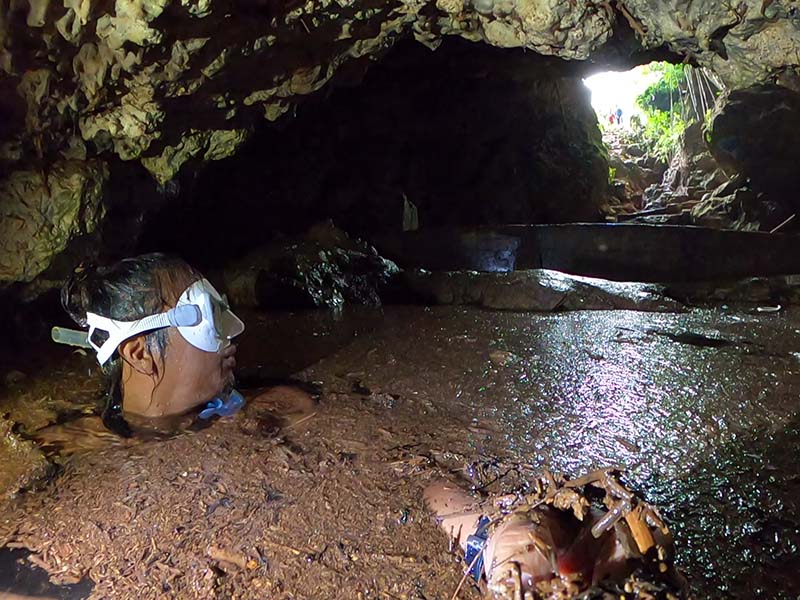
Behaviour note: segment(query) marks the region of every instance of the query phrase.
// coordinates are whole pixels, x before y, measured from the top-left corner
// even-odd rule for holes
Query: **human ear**
[[[159,366],[147,346],[144,335],[140,335],[123,341],[119,346],[118,351],[123,360],[130,365],[130,367],[140,374],[151,376],[156,374],[159,369]]]

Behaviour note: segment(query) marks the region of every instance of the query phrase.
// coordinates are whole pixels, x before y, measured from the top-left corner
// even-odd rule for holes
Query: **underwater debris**
[[[655,508],[637,496],[622,484],[616,471],[605,468],[573,480],[546,472],[524,489],[480,500],[455,485],[441,481],[431,484],[425,491],[426,504],[436,513],[440,526],[454,538],[462,549],[467,567],[464,579],[470,576],[481,585],[484,596],[493,600],[528,600],[550,598],[570,598],[607,587],[618,597],[651,597],[625,595],[637,589],[662,590],[674,597],[685,595],[684,580],[673,564],[673,540],[669,530]]]

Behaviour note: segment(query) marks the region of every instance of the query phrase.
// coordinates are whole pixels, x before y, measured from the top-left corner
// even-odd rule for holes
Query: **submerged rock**
[[[682,311],[682,304],[665,296],[661,287],[657,285],[625,282],[613,282],[601,279],[570,275],[556,271],[540,269],[505,273],[449,272],[432,272],[417,270],[404,273],[404,280],[410,289],[425,301],[437,304],[470,304],[498,310],[543,311],[623,309],[662,312]]]
[[[375,306],[380,305],[379,291],[399,270],[394,263],[381,257],[374,248],[363,242],[352,239],[331,224],[322,224],[314,227],[300,239],[278,241],[248,254],[227,268],[224,274],[226,288],[231,299],[237,305],[276,309],[317,308],[338,308],[346,302]]]

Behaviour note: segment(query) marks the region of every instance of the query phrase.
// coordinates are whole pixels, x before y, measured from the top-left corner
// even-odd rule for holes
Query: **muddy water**
[[[628,312],[580,312],[556,315],[506,314],[463,309],[391,309],[374,335],[362,337],[343,351],[309,370],[309,375],[328,382],[344,375],[367,387],[404,396],[422,396],[463,424],[474,420],[466,435],[477,456],[502,457],[503,461],[577,474],[606,464],[624,467],[632,484],[662,508],[678,539],[679,559],[701,597],[796,597],[800,592],[798,545],[800,541],[800,477],[796,461],[800,430],[800,321],[796,315],[762,316],[711,311],[663,315]]]
[[[39,491],[32,508],[18,505],[12,518],[31,513],[30,530],[69,531],[45,520],[48,505],[70,510],[71,502],[92,521],[88,535],[114,530],[118,545],[138,543],[121,535],[131,517],[115,521],[104,507],[137,501],[151,508],[136,512],[129,535],[158,525],[151,489],[170,494],[162,528],[211,493],[202,483],[193,488],[186,474],[203,467],[230,488],[234,510],[262,485],[281,490],[286,506],[272,524],[283,543],[317,551],[345,545],[362,563],[336,558],[314,561],[290,556],[272,568],[283,574],[282,597],[303,597],[323,580],[337,586],[343,597],[357,597],[359,590],[404,590],[407,597],[448,598],[460,574],[458,565],[445,557],[446,542],[420,511],[419,492],[427,477],[455,472],[491,489],[546,467],[574,475],[595,467],[616,465],[626,470],[628,482],[661,508],[676,537],[679,562],[700,597],[798,597],[800,480],[795,459],[800,435],[800,314],[758,315],[709,310],[678,314],[580,312],[549,315],[492,312],[460,308],[389,307],[379,311],[244,315],[249,327],[242,339],[240,364],[247,379],[293,376],[320,384],[323,392],[317,415],[286,435],[291,444],[290,459],[271,457],[259,471],[247,461],[275,444],[248,441],[237,428],[219,423],[196,437],[164,442],[155,448],[122,449],[88,458],[74,457],[52,498]],[[53,380],[45,369],[25,385],[37,393],[80,388],[88,366],[71,355]],[[123,570],[96,571],[120,589],[146,589],[147,577]],[[204,534],[201,525],[180,549],[160,548],[163,564],[176,571],[178,554],[199,547]],[[114,543],[104,539],[86,553],[114,566]],[[249,453],[246,461],[215,459],[228,446]],[[262,579],[230,576],[228,586],[263,585]],[[4,396],[2,410],[23,414],[13,394]],[[233,518],[211,533],[217,537],[242,523]],[[262,511],[254,495],[247,511],[252,522]],[[322,501],[336,520],[318,512]],[[94,513],[90,496],[102,497]],[[163,456],[179,456],[174,468]],[[78,534],[67,546],[87,540]],[[193,524],[209,517],[200,511]],[[147,488],[138,484],[146,472]]]

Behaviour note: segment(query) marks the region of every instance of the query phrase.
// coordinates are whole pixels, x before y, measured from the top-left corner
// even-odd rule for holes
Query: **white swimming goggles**
[[[242,333],[245,328],[244,324],[230,309],[227,302],[207,280],[201,279],[188,287],[181,295],[175,307],[167,311],[142,318],[135,321],[119,321],[93,313],[87,313],[88,333],[55,327],[52,331],[52,337],[55,342],[94,348],[100,365],[105,364],[123,341],[147,331],[173,326],[190,345],[207,352],[216,352],[230,345],[232,339]],[[101,343],[97,343],[93,338],[96,331],[106,332],[107,338]]]

